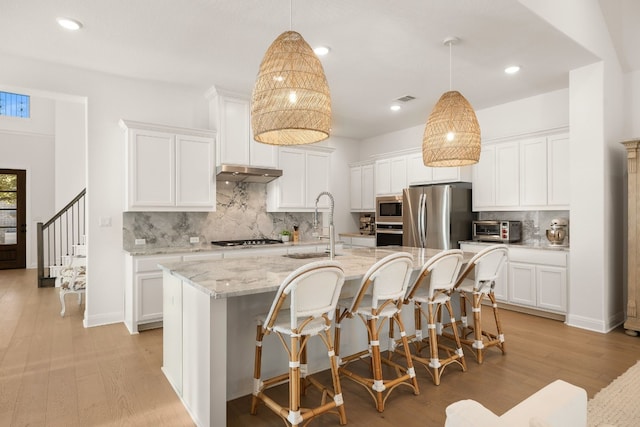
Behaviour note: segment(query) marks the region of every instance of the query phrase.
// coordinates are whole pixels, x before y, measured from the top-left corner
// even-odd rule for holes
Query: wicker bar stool
[[[291,273],[283,282],[277,292],[269,313],[258,318],[254,371],[254,388],[251,407],[251,414],[257,414],[258,403],[262,402],[270,409],[281,417],[287,425],[296,426],[326,412],[337,410],[340,425],[346,424],[346,418],[338,372],[338,367],[330,332],[331,325],[344,280],[344,272],[336,261],[321,261],[307,264]],[[277,335],[289,357],[289,372],[266,380],[261,378],[261,369],[263,338],[272,332]],[[306,372],[306,347],[311,336],[319,336],[327,348],[332,374],[333,390],[328,389]],[[308,383],[322,391],[321,403],[316,408],[301,408],[301,396],[305,391]],[[266,389],[288,381],[289,389],[289,406],[281,405],[265,394]],[[284,308],[286,300],[289,304],[288,309]],[[289,344],[285,336],[289,336]]]
[[[411,357],[407,358],[404,366],[381,356],[379,335],[385,321],[389,320],[390,328],[397,324],[405,353],[409,354],[409,346],[400,314],[412,270],[413,261],[412,254],[401,252],[386,256],[371,267],[364,276],[357,292],[351,300],[339,300],[335,337],[336,354],[340,354],[341,322],[356,315],[362,320],[366,328],[369,340],[369,349],[341,358],[339,372],[365,387],[374,400],[378,411],[383,413],[385,403],[390,393],[399,385],[408,385],[416,396],[420,393]],[[360,375],[348,368],[348,364],[363,359],[370,360],[370,378]],[[393,367],[397,377],[390,379],[383,379],[382,363]]]
[[[435,385],[439,385],[442,373],[449,364],[456,363],[461,367],[462,371],[466,371],[466,364],[457,328],[455,317],[451,303],[451,295],[461,269],[463,256],[461,249],[455,249],[442,252],[431,258],[425,263],[405,299],[405,304],[413,303],[414,307],[415,334],[407,337],[410,343],[414,344],[415,352],[411,354],[412,359],[425,367],[431,375]],[[450,344],[441,339],[442,323],[436,322],[436,318],[442,319],[442,308],[447,310],[452,328],[454,348]],[[428,337],[422,337],[422,318],[426,320]],[[429,347],[429,357],[421,356],[422,350]],[[395,350],[406,356],[402,349]]]
[[[496,346],[505,354],[504,336],[494,292],[495,280],[501,272],[501,268],[508,259],[508,248],[504,245],[492,245],[477,253],[469,262],[459,278],[454,289],[460,296],[461,324],[461,342],[472,349],[479,364],[483,363],[483,353],[486,348]],[[490,332],[483,328],[481,312],[482,302],[486,297],[491,303],[496,333]],[[471,308],[473,315],[473,324],[469,325],[467,317],[467,303]],[[452,338],[453,334],[444,334]],[[468,277],[473,272],[474,278]],[[473,339],[468,338],[473,332]]]

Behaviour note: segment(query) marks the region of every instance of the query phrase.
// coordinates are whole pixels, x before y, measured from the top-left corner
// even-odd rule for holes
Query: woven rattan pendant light
[[[449,46],[450,64],[450,90],[442,95],[429,116],[424,132],[422,149],[423,161],[426,166],[444,167],[461,166],[473,164],[479,162],[481,143],[480,128],[474,110],[470,104],[460,92],[451,90],[451,45],[457,43],[458,39],[454,37],[450,37],[444,40],[444,44]]]
[[[314,143],[329,138],[331,122],[331,102],[329,89],[321,62],[300,34],[292,30],[282,33],[268,48],[262,61],[253,91],[251,109],[251,122],[254,139],[259,142],[275,145],[294,145]]]

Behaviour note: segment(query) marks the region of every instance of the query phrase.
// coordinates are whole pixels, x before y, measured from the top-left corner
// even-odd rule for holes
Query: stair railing
[[[38,287],[54,287],[57,272],[61,267],[68,264],[73,253],[75,245],[85,244],[86,224],[86,208],[85,204],[86,198],[86,189],[83,189],[75,198],[45,223],[37,223],[37,263]]]

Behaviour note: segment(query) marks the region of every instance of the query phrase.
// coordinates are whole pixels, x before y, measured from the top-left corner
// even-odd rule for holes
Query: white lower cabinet
[[[162,370],[174,387],[178,395],[182,395],[182,347],[174,343],[182,343],[182,284],[181,280],[169,274],[164,274],[163,279],[164,283],[163,288],[163,310],[165,322],[163,322],[163,342],[172,344],[163,346],[163,363]]]
[[[369,247],[376,247],[376,241],[375,236],[340,236],[340,239],[343,243],[345,248]]]
[[[160,326],[159,322],[163,321],[162,272],[158,267],[159,263],[179,262],[183,258],[179,255],[163,255],[135,256],[125,255],[125,270],[126,274],[125,287],[125,324],[131,334],[138,333],[139,329],[145,326]]]
[[[567,303],[567,275],[568,255],[567,251],[557,250],[533,249],[509,246],[509,259],[495,283],[494,292],[497,300],[511,304],[534,308],[539,310],[550,311],[561,314],[566,313]],[[461,243],[461,249],[465,252],[476,253],[487,247],[489,244],[479,243]]]
[[[515,248],[510,248],[509,275],[509,290],[508,299],[510,303],[534,307],[540,309],[561,313],[566,313],[567,305],[567,251]]]

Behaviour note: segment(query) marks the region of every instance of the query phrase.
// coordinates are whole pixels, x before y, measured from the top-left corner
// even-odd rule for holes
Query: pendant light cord
[[[449,57],[450,55],[449,62],[450,67],[449,84],[449,91],[453,90],[452,89],[452,44],[454,43],[450,42],[449,43]]]
[[[290,16],[289,23],[290,31],[292,31],[292,0],[290,0]]]

